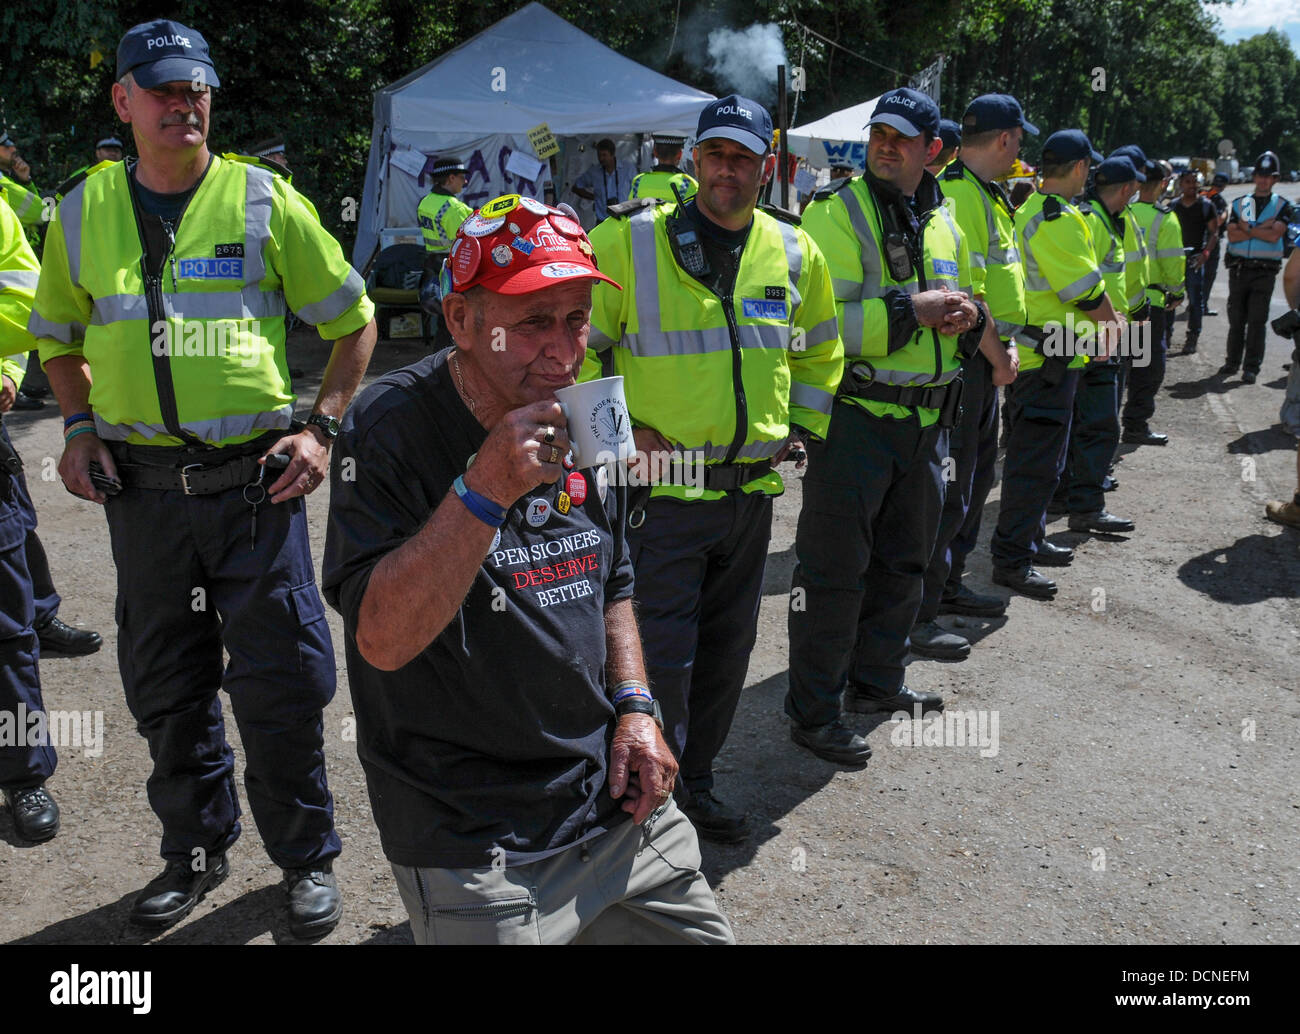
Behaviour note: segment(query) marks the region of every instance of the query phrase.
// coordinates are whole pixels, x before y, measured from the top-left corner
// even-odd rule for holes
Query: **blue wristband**
[[[74,414],[65,419],[65,431],[74,424],[80,422],[93,420],[93,415],[89,412],[83,412]]]
[[[505,522],[506,510],[483,496],[469,489],[465,484],[461,474],[453,483],[454,490],[464,505],[478,519],[491,527],[499,527]]]

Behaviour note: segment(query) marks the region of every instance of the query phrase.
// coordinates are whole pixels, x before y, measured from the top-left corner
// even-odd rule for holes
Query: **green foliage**
[[[974,95],[992,90],[1014,93],[1045,133],[1064,126],[1084,127],[1103,150],[1134,140],[1156,154],[1212,155],[1220,137],[1231,137],[1244,164],[1268,147],[1278,151],[1285,168],[1300,167],[1300,65],[1286,37],[1274,30],[1231,45],[1217,39],[1215,18],[1199,0],[794,0],[595,0],[551,0],[550,9],[614,49],[684,82],[718,93],[730,88],[709,72],[700,46],[710,28],[774,21],[782,26],[790,67],[802,62],[807,74],[797,116],[801,123],[874,96],[945,56],[941,107],[955,118]],[[218,10],[194,0],[175,0],[165,13],[205,33],[223,83],[214,100],[210,145],[217,151],[246,149],[254,140],[280,132],[288,141],[295,185],[315,201],[325,224],[349,245],[353,226],[342,222],[343,199],[360,198],[370,143],[374,92],[453,48],[521,6],[523,1],[307,0],[285,5],[229,0]],[[134,0],[46,0],[0,7],[0,121],[15,135],[40,187],[51,187],[91,159],[94,140],[113,131],[129,141],[129,130],[117,121],[110,102],[117,41],[130,25],[158,16],[157,3]],[[803,32],[802,25],[834,41],[836,47]],[[1095,68],[1104,71],[1104,89],[1094,89]],[[90,54],[98,48],[104,59],[93,69]],[[1230,20],[1231,5],[1216,8]]]

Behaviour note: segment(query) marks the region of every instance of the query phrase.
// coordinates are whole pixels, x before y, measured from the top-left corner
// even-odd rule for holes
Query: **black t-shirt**
[[[381,377],[347,413],[334,448],[330,510],[322,577],[326,598],[344,617],[346,657],[357,724],[357,743],[384,852],[397,865],[443,868],[488,867],[504,849],[506,864],[525,864],[589,838],[628,818],[608,792],[607,765],[614,722],[605,684],[605,607],[633,594],[633,575],[625,538],[626,489],[610,486],[599,467],[569,472],[556,485],[543,484],[513,504],[456,616],[439,636],[399,671],[381,672],[362,659],[355,642],[356,618],[375,564],[422,528],[488,435],[453,388],[445,351]],[[567,489],[567,515],[558,496]]]
[[[1207,198],[1198,196],[1190,206],[1184,205],[1181,198],[1175,200],[1171,206],[1181,226],[1183,248],[1192,248],[1198,251],[1204,248],[1208,234],[1207,226],[1216,215],[1214,206]]]

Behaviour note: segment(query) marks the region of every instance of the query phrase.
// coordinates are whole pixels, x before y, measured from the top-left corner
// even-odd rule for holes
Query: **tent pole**
[[[781,207],[789,210],[788,149],[786,70],[785,65],[779,65],[777,73],[778,92],[779,160],[779,166]]]

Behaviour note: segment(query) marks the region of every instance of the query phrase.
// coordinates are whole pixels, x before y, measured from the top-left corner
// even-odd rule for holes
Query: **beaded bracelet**
[[[468,488],[464,482],[463,475],[457,477],[453,483],[453,487],[461,501],[474,516],[485,524],[494,527],[499,527],[504,523],[507,511],[490,500]]]

